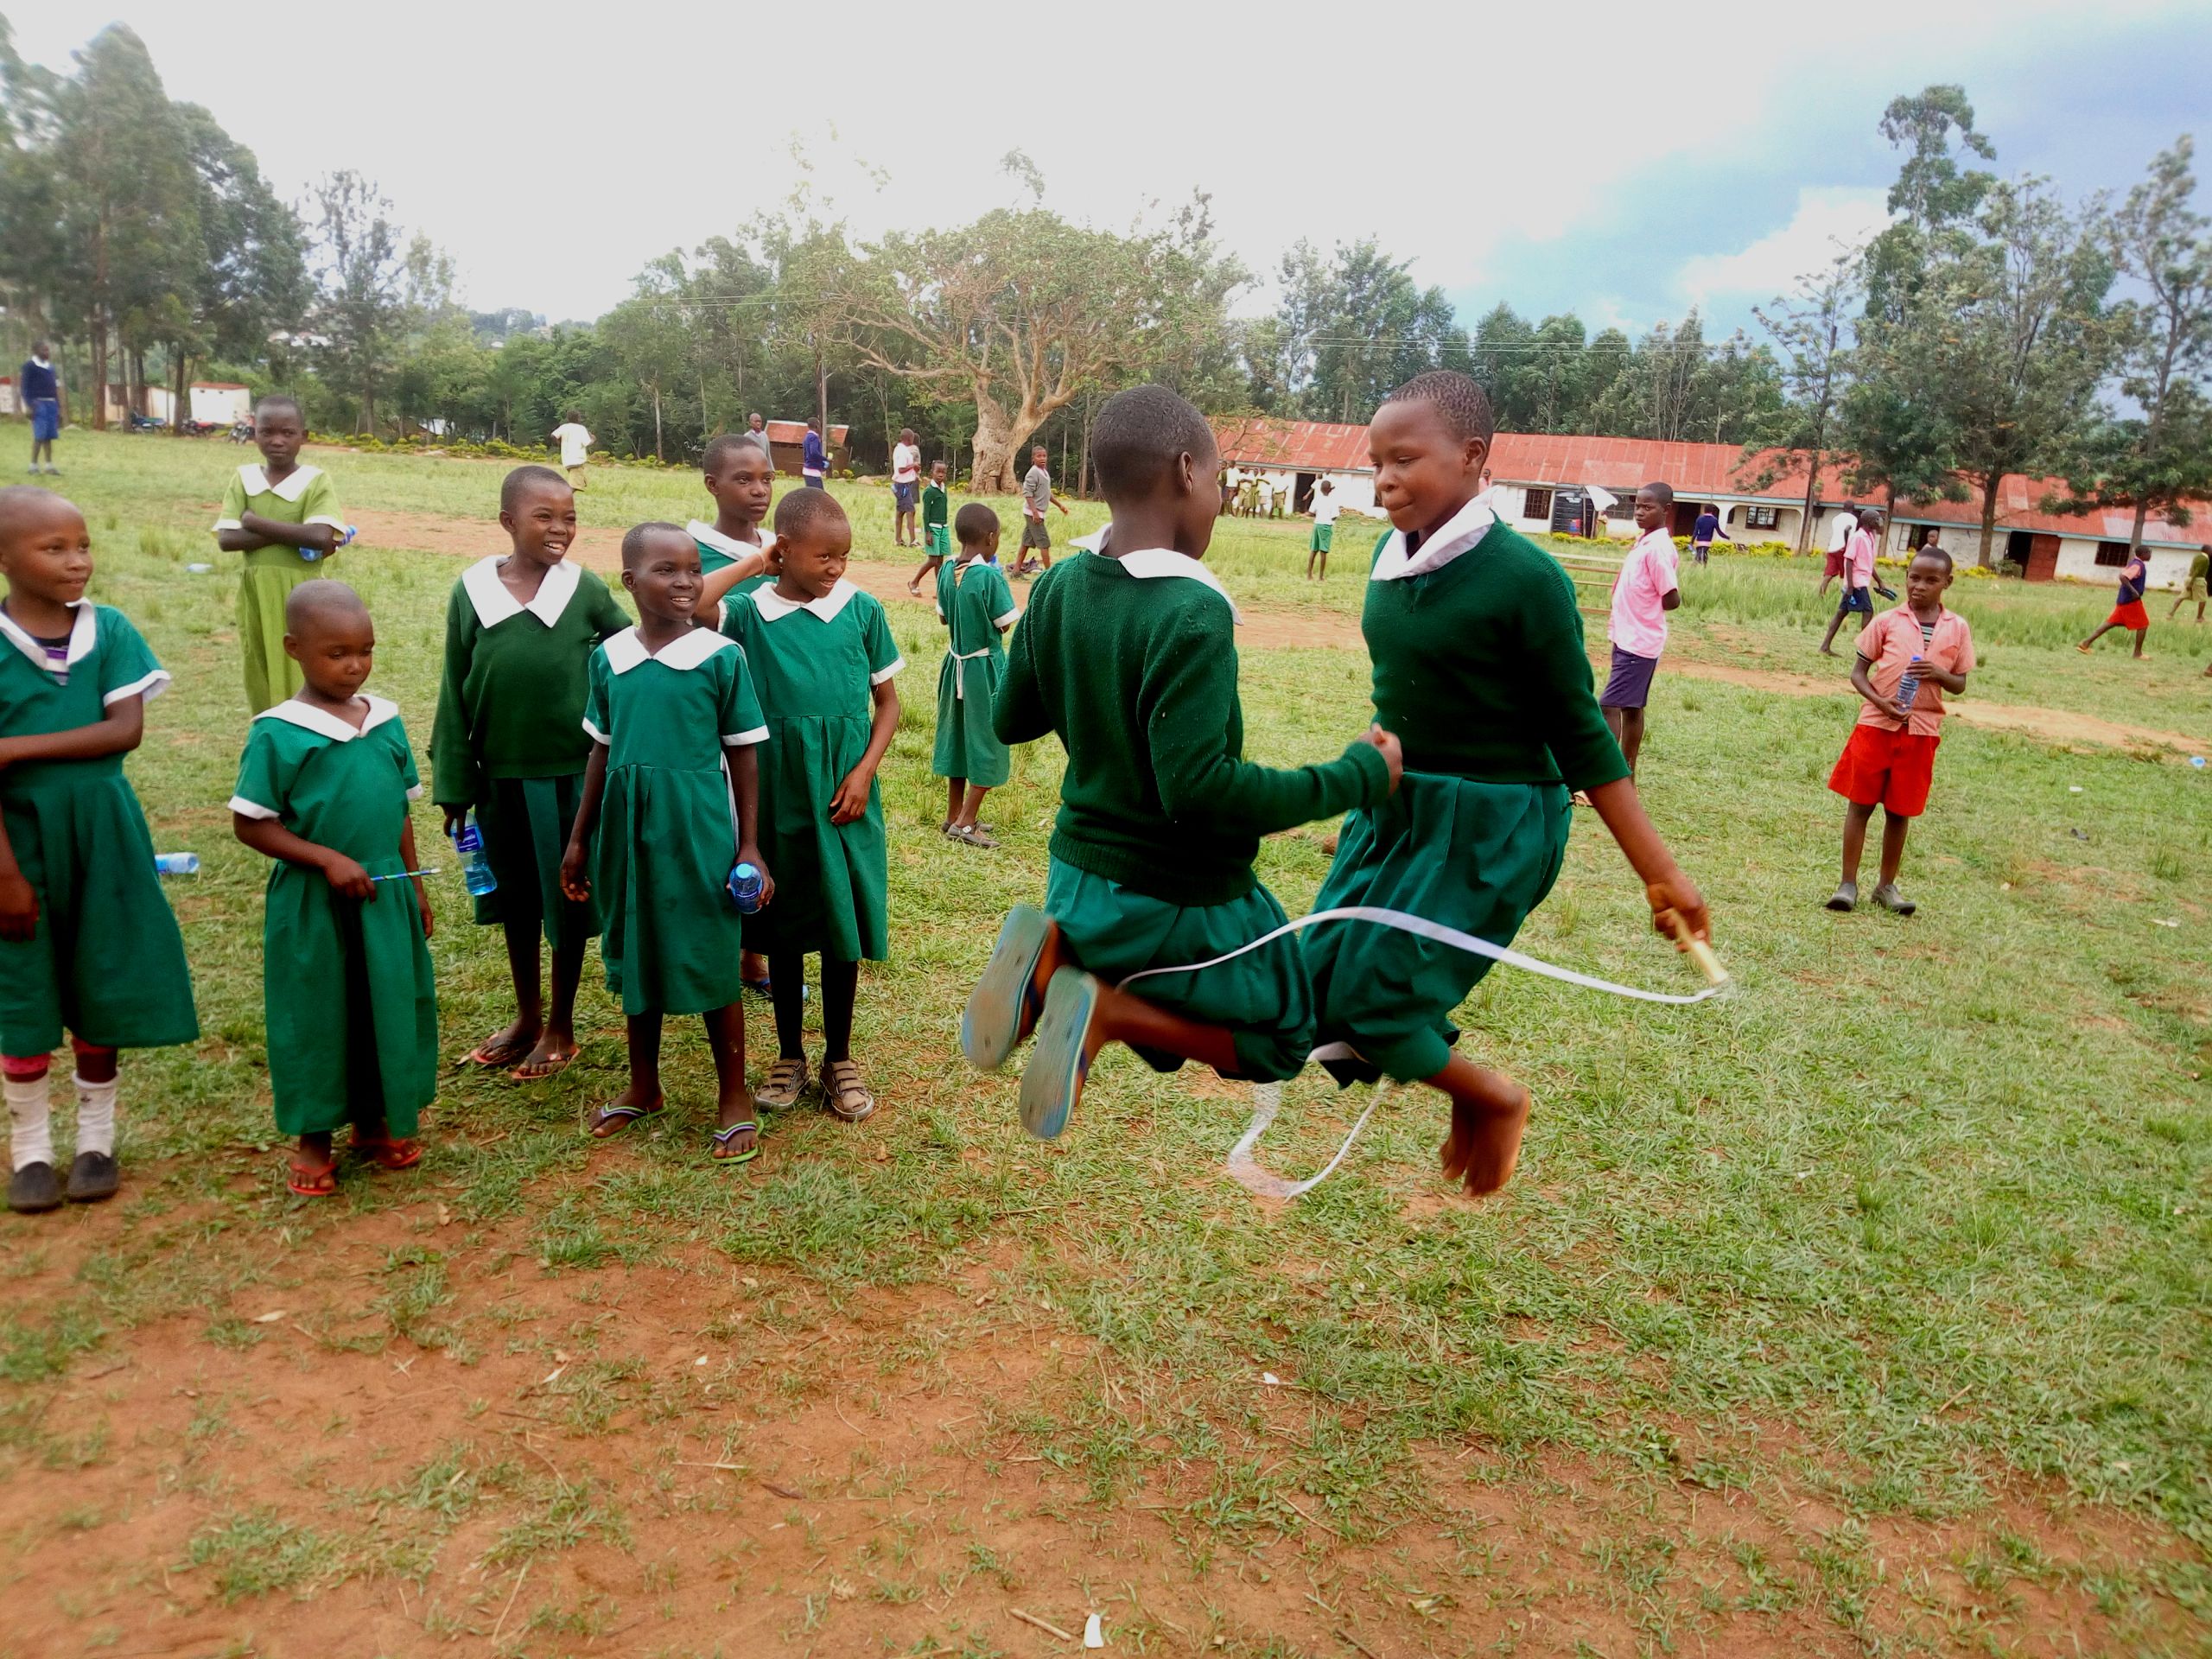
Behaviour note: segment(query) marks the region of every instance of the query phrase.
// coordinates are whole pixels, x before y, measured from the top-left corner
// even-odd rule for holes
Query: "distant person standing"
[[[803,444],[802,473],[804,487],[818,489],[825,488],[828,458],[819,419],[809,419]]]
[[[2076,646],[2078,651],[2088,654],[2098,638],[2117,627],[2133,632],[2134,639],[2133,658],[2143,658],[2150,621],[2144,599],[2148,576],[2148,563],[2140,548],[2133,548],[2120,572],[2114,608],[2103,624]]]
[[[1834,655],[1832,642],[1847,616],[1856,613],[1871,621],[1874,616],[1872,593],[1875,560],[1875,540],[1883,521],[1879,510],[1869,507],[1859,514],[1859,527],[1852,531],[1843,553],[1843,594],[1820,647],[1822,654]]]
[[[1818,595],[1824,600],[1829,582],[1845,575],[1845,557],[1850,538],[1856,528],[1856,510],[1847,503],[1831,522],[1822,581]]]
[[[1258,489],[1259,517],[1268,518],[1273,516],[1276,493],[1276,488],[1272,479],[1263,475],[1259,481]]]
[[[2212,586],[2212,543],[2200,547],[2191,561],[2183,590],[2170,609],[2169,620],[2173,620],[2183,605],[2193,601],[2196,606],[2196,623],[2200,626],[2204,623],[2208,597],[2208,586]]]
[[[1618,743],[1631,781],[1635,779],[1652,680],[1669,634],[1666,615],[1681,604],[1677,578],[1678,556],[1669,527],[1673,514],[1672,486],[1656,480],[1639,488],[1634,500],[1635,520],[1641,534],[1623,563],[1613,588],[1607,636],[1611,644],[1610,676],[1599,702],[1603,717]]]
[[[586,488],[585,473],[590,448],[595,441],[594,435],[582,423],[579,412],[570,410],[565,413],[563,424],[554,429],[550,436],[560,445],[562,463],[572,489],[579,491]]]
[[[759,444],[762,450],[772,455],[772,442],[765,428],[764,417],[759,412],[747,415],[747,435]]]
[[[1694,562],[1700,566],[1707,565],[1711,544],[1715,538],[1733,542],[1721,529],[1716,504],[1707,504],[1701,510],[1694,524],[1692,537]]]
[[[900,547],[922,545],[915,521],[920,486],[920,454],[915,432],[909,428],[901,429],[892,452],[892,474],[894,499],[894,541]]]
[[[1333,526],[1341,511],[1341,503],[1337,500],[1332,480],[1325,477],[1319,483],[1310,505],[1314,523],[1309,544],[1308,578],[1314,580],[1325,580],[1326,562],[1332,545]]]
[[[1032,465],[1020,486],[1024,508],[1023,533],[1014,575],[1020,577],[1050,567],[1052,544],[1045,518],[1047,507],[1057,506],[1065,516],[1069,509],[1054,495],[1047,467],[1048,451],[1040,444],[1032,449]],[[1033,549],[1039,556],[1033,563],[1030,556]]]
[[[41,472],[41,457],[43,453],[45,474],[59,476],[59,468],[53,464],[53,445],[65,416],[60,376],[50,359],[50,345],[41,340],[33,344],[31,357],[22,364],[18,384],[22,403],[32,423],[32,445],[29,474],[35,476]]]

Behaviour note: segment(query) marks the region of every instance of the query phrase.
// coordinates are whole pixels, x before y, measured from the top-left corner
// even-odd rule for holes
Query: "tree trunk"
[[[2144,533],[2149,506],[2148,499],[2139,499],[2135,507],[2131,533],[2130,548],[2130,558],[2140,556]]]
[[[969,493],[976,495],[1014,493],[1018,486],[1014,474],[1013,454],[1023,435],[1016,435],[1003,410],[989,397],[979,395],[976,399],[977,418],[971,446],[973,459]]]
[[[181,349],[173,349],[172,355],[173,399],[172,429],[181,435],[188,412],[188,405],[187,380],[188,359]]]
[[[1979,563],[1981,568],[1994,569],[1999,562],[1993,555],[1993,541],[1997,499],[2002,482],[2003,474],[1993,473],[1987,477],[1983,493],[1980,550]]]
[[[104,314],[95,307],[92,315],[91,338],[93,424],[95,429],[105,431],[107,425],[107,385],[108,365],[106,321]]]
[[[660,389],[656,385],[652,389],[652,398],[655,430],[655,447],[656,461],[664,463],[662,419],[662,404]]]
[[[1805,555],[1810,549],[1814,519],[1817,508],[1818,485],[1821,468],[1824,457],[1824,451],[1815,450],[1809,467],[1805,503],[1796,552],[1800,556]]]
[[[1091,396],[1086,393],[1080,453],[1078,459],[1078,475],[1077,495],[1087,499],[1090,493],[1089,469],[1091,421],[1094,410]]]
[[[826,383],[826,367],[821,353],[817,348],[815,361],[817,412],[825,459],[825,471],[828,466],[828,457],[833,447],[828,410]]]

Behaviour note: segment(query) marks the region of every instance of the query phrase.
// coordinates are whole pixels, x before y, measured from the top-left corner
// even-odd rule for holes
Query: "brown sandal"
[[[858,1123],[872,1115],[877,1103],[862,1082],[857,1063],[850,1058],[826,1063],[823,1071],[823,1102],[830,1110],[845,1122]]]

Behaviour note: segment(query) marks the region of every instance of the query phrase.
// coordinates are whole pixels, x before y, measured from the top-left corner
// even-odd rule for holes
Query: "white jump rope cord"
[[[1629,999],[1675,1006],[1694,1005],[1717,995],[1726,987],[1716,984],[1687,995],[1642,990],[1552,964],[1419,916],[1386,907],[1358,906],[1313,912],[1292,920],[1236,949],[1201,963],[1142,970],[1120,982],[1122,989],[1154,976],[1200,971],[1228,962],[1307,927],[1331,921],[1362,921],[1390,927],[1548,978]],[[1271,1125],[1282,1100],[1281,1083],[1255,1085],[1255,1109],[1248,1128],[1230,1151],[1226,1165],[1232,1178],[1255,1194],[1282,1199],[1294,1198],[1318,1184],[1340,1164],[1388,1090],[1381,1083],[1333,1157],[1316,1173],[1304,1181],[1290,1181],[1259,1167],[1252,1154],[1259,1140]]]

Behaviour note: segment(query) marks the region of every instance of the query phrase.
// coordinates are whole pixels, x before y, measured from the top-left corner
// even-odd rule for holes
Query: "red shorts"
[[[1824,569],[1824,579],[1842,576],[1845,569],[1845,553],[1840,550],[1830,550],[1826,556]]]
[[[1931,790],[1933,765],[1941,737],[1858,724],[1830,775],[1829,788],[1861,806],[1882,805],[1891,815],[1916,817],[1924,810]]]
[[[2115,626],[2131,632],[2145,631],[2152,625],[2144,602],[2139,600],[2116,606],[2108,618],[2107,626]]]

